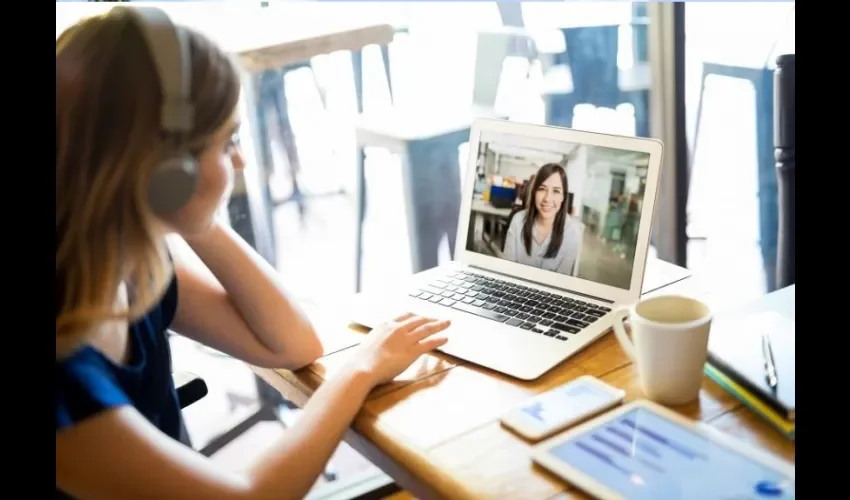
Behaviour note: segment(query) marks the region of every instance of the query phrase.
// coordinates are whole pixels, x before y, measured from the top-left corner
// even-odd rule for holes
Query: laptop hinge
[[[467,265],[467,267],[477,270],[484,271],[506,277],[536,286],[544,286],[562,291],[571,294],[611,304],[614,304],[614,301],[609,299],[591,295],[573,290],[547,284],[543,284],[518,277],[509,275],[481,267],[472,265]]]

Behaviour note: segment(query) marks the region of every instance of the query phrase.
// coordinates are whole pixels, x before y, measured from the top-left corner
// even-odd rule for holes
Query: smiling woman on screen
[[[583,236],[583,226],[581,222],[567,213],[567,205],[568,181],[566,171],[561,165],[550,163],[542,166],[532,178],[528,201],[525,209],[517,213],[512,219],[506,235],[503,257],[514,262],[573,276],[581,245]]]

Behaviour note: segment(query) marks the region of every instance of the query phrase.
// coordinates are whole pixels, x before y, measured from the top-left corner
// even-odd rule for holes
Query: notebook
[[[781,415],[771,406],[767,404],[752,393],[719,371],[709,363],[706,363],[704,370],[706,375],[749,408],[756,414],[766,421],[787,438],[795,440],[795,422],[787,420]]]
[[[719,314],[713,322],[710,332],[707,374],[711,377],[710,366],[732,381],[744,391],[758,399],[773,410],[783,420],[794,423],[795,417],[795,287],[792,285],[764,296],[754,301]],[[762,333],[769,335],[776,369],[777,385],[772,389],[767,382],[762,345]],[[740,398],[736,391],[725,388]]]

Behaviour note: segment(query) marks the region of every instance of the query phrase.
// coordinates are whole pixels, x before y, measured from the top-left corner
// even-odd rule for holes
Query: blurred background
[[[759,295],[775,287],[777,206],[773,135],[773,74],[776,56],[795,52],[795,4],[791,2],[718,3],[570,2],[335,3],[268,1],[172,2],[158,2],[176,21],[197,28],[239,56],[246,68],[242,143],[252,163],[237,186],[227,211],[221,213],[280,270],[291,292],[320,320],[355,291],[382,289],[398,281],[398,277],[450,259],[454,236],[437,238],[429,249],[412,249],[402,174],[421,162],[465,170],[469,156],[466,144],[470,120],[479,115],[628,135],[655,137],[665,142],[665,160],[653,232],[652,254],[723,283],[736,282],[730,302]],[[231,468],[241,468],[298,414],[262,386],[243,364],[175,336],[174,366],[204,376],[211,394],[184,411],[195,445]],[[343,444],[316,490],[374,469]],[[107,10],[109,2],[57,1],[56,35],[81,18]],[[440,191],[438,186],[419,183],[416,189]]]

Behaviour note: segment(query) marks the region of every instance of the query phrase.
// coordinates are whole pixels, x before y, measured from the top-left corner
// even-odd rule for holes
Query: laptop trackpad
[[[432,304],[405,296],[382,296],[359,294],[350,302],[348,314],[349,319],[353,322],[367,327],[372,328],[384,322],[389,321],[406,313],[419,314],[440,319],[451,317],[445,307]]]
[[[410,304],[408,298],[403,295],[385,296],[358,294],[354,298],[350,305],[348,317],[355,323],[371,328],[373,328],[382,323],[389,321],[410,311]]]

